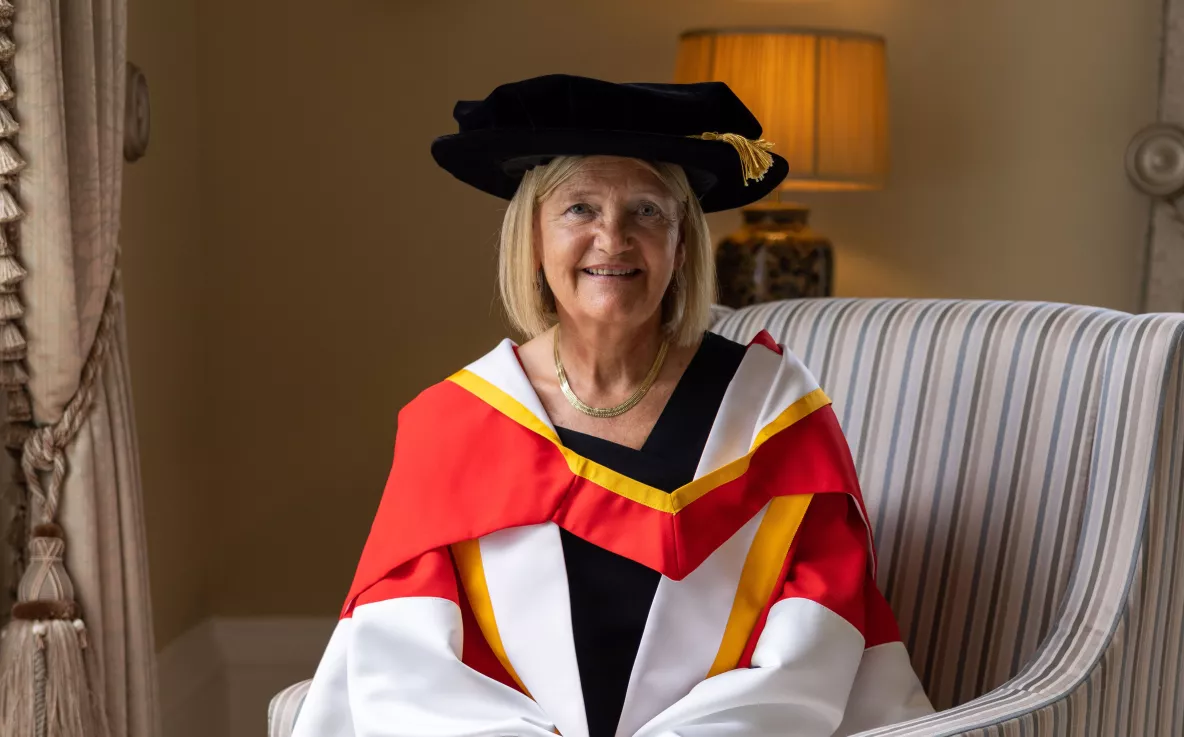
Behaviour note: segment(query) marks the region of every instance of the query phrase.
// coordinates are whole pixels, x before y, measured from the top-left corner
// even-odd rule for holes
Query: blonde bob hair
[[[537,271],[534,243],[534,220],[539,206],[562,184],[580,170],[587,157],[563,156],[527,171],[506,211],[501,229],[498,265],[498,285],[503,306],[512,325],[529,339],[544,332],[558,321],[553,295]],[[664,332],[677,345],[693,345],[710,326],[710,308],[716,297],[716,278],[711,240],[705,216],[681,166],[659,162],[641,162],[655,174],[679,204],[679,221],[685,256],[682,266],[674,274],[662,304]]]

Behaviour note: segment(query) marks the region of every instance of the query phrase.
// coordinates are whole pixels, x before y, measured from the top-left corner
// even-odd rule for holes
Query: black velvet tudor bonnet
[[[569,75],[551,75],[500,85],[482,101],[459,101],[453,110],[460,132],[435,139],[431,152],[439,165],[465,183],[502,198],[512,198],[525,171],[561,155],[613,155],[682,165],[705,213],[726,210],[755,202],[774,190],[789,172],[786,160],[768,150],[773,145],[760,139],[761,124],[724,82],[687,84],[622,84]]]

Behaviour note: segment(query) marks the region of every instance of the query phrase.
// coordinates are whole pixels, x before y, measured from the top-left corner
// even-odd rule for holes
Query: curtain
[[[32,419],[24,451],[25,462],[41,460],[40,470],[64,469],[55,520],[65,532],[65,562],[99,666],[97,686],[113,736],[146,737],[158,734],[153,636],[137,448],[118,269],[126,59],[126,0],[42,0],[17,3],[12,31],[16,51],[11,70],[19,130],[15,147],[27,163],[19,178],[17,198],[24,213],[19,230],[19,260],[26,272],[21,285],[28,393]],[[47,510],[31,496],[30,522]]]

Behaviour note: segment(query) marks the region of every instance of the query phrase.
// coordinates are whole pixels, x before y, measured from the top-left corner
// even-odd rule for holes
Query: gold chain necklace
[[[562,393],[574,408],[584,414],[598,418],[609,418],[619,416],[637,405],[652,387],[661,371],[669,346],[668,340],[664,339],[653,364],[640,385],[624,402],[613,407],[603,408],[591,407],[579,399],[571,388],[560,357],[559,348],[559,329],[556,325],[553,341],[554,358],[556,373]]]

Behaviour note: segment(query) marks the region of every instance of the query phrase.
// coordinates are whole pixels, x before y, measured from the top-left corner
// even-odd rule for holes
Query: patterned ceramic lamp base
[[[717,251],[716,260],[720,291],[720,303],[730,307],[739,307],[781,299],[830,296],[833,288],[833,252],[829,241],[808,227],[808,208],[797,205],[771,203],[743,209],[744,225],[740,230],[724,239]]]

